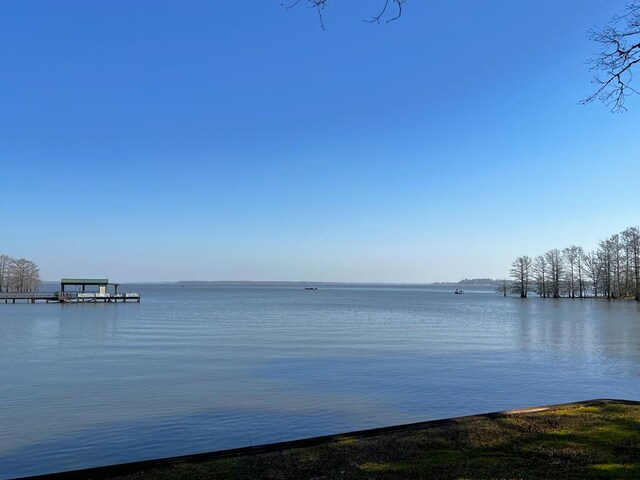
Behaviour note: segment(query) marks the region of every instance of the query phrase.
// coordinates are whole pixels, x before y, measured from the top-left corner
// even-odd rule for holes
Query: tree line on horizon
[[[33,292],[38,290],[41,281],[40,278],[39,268],[35,262],[24,258],[17,259],[5,254],[0,254],[0,292]]]
[[[516,258],[512,263],[510,273],[511,281],[503,280],[498,290],[505,295],[512,293],[518,294],[521,298],[527,298],[530,292],[535,292],[540,298],[579,298],[634,299],[640,302],[640,228],[631,227],[600,242],[594,251],[587,252],[581,247],[573,245],[562,250],[553,249],[533,258],[525,255]]]

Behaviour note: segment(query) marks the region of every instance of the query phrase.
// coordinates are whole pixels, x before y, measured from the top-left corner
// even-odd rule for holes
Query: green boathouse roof
[[[61,284],[72,285],[105,285],[109,284],[108,279],[91,279],[69,278],[64,278],[61,280]]]

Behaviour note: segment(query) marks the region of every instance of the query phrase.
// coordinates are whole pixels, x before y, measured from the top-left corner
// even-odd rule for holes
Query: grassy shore
[[[198,464],[182,464],[121,477],[120,480],[235,479],[313,479],[318,480],[341,479],[634,479],[640,479],[640,406],[617,403],[604,403],[592,405],[567,407],[534,413],[516,414],[494,418],[474,417],[452,421],[446,424],[385,434],[366,438],[353,438],[306,448],[217,460]]]

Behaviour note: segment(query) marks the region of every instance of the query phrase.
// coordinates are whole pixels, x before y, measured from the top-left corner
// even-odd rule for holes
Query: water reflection
[[[57,323],[59,343],[63,345],[76,345],[88,342],[96,345],[106,342],[114,341],[117,335],[118,319],[126,315],[130,322],[135,319],[136,311],[135,305],[107,304],[74,304],[61,306],[64,310],[61,314]]]
[[[523,301],[517,313],[513,318],[516,323],[516,339],[522,351],[551,351],[589,358],[595,356],[640,361],[640,306],[634,302],[611,302],[589,299],[530,299]]]

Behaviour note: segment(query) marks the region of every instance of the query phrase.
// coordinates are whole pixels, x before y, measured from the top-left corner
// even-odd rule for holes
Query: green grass
[[[530,414],[520,414],[492,419],[477,417],[440,426],[386,434],[374,437],[328,443],[320,446],[193,464],[183,464],[121,477],[120,480],[235,479],[295,480],[302,479],[326,480],[333,479],[546,479],[640,479],[640,405],[606,404],[572,407]]]

